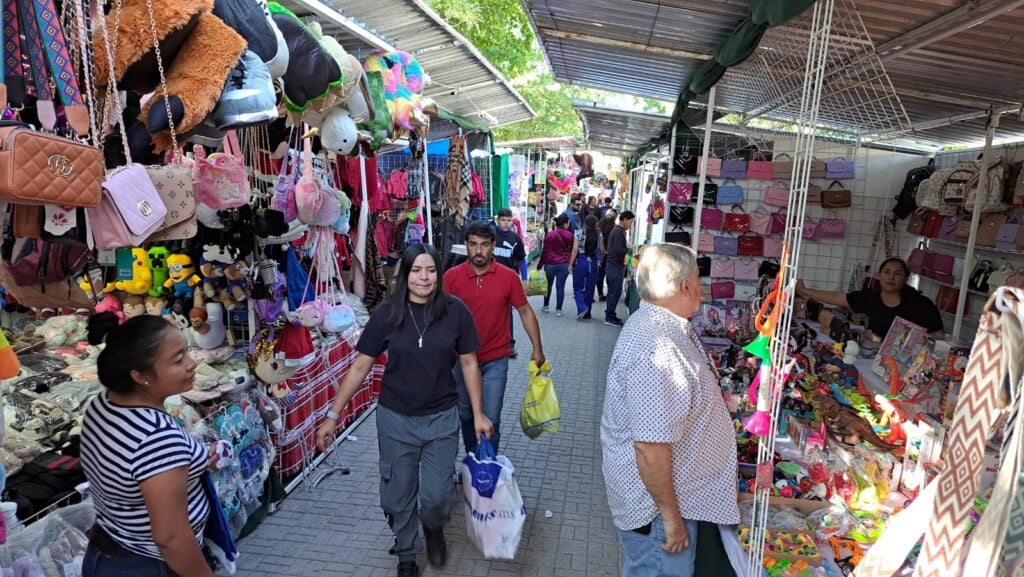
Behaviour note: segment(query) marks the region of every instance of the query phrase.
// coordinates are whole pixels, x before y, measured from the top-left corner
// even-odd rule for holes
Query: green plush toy
[[[164,285],[169,278],[169,273],[167,259],[170,254],[169,250],[163,246],[154,246],[149,249],[148,254],[151,264],[153,283],[153,287],[148,292],[149,296],[156,297],[166,296],[169,291]]]

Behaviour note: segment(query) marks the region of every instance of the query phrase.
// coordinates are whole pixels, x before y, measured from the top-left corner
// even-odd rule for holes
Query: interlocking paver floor
[[[609,359],[620,329],[602,324],[604,303],[595,303],[594,320],[578,323],[568,294],[562,318],[554,317],[554,294],[551,314],[542,314],[540,297],[529,299],[540,320],[545,352],[554,366],[553,376],[561,407],[561,431],[531,440],[519,428],[518,413],[526,384],[530,344],[516,319],[519,359],[510,362],[510,375],[502,421],[502,450],[515,466],[528,515],[515,561],[486,561],[466,535],[464,505],[458,502],[446,530],[449,546],[449,564],[441,570],[429,568],[423,553],[418,560],[423,575],[514,577],[609,577],[620,574],[621,553],[608,509],[601,470],[599,426]],[[397,559],[387,553],[393,539],[379,506],[376,425],[372,415],[353,432],[357,440],[340,444],[339,455],[352,472],[348,475],[332,474],[311,493],[297,488],[255,532],[240,543],[239,577],[342,576],[375,577],[396,575]]]

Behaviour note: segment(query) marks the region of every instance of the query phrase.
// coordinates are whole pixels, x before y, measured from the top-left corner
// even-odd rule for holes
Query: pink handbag
[[[924,275],[944,283],[951,284],[955,281],[953,273],[956,259],[951,255],[932,253],[928,253],[931,258],[931,267],[926,267]]]
[[[913,249],[908,257],[906,262],[909,269],[912,273],[918,274],[922,273],[925,257],[928,252],[924,249],[924,245],[922,242],[918,247]]]
[[[162,226],[167,210],[159,193],[155,188],[145,168],[138,164],[130,164],[110,173],[102,185],[102,195],[100,205],[86,209],[95,248],[108,249],[139,246],[152,234]]]
[[[712,177],[721,177],[722,171],[722,165],[723,161],[712,153],[707,159],[707,176]],[[698,162],[699,167],[703,162],[703,157],[699,157]]]
[[[770,258],[781,258],[783,250],[783,239],[776,237],[766,237],[764,240],[764,256]]]
[[[773,166],[772,162],[768,161],[761,151],[757,150],[752,154],[751,159],[747,165],[747,179],[771,180],[773,177]]]
[[[698,252],[705,253],[714,253],[715,251],[714,236],[710,234],[701,232],[698,238]]]
[[[806,240],[815,241],[819,240],[820,236],[819,224],[816,220],[809,218],[805,218],[802,233],[802,238]]]
[[[771,214],[770,234],[784,234],[786,229],[787,221],[788,216],[785,209]]]
[[[326,189],[313,173],[313,157],[311,139],[304,139],[303,150],[303,174],[295,188],[295,199],[298,217],[301,222],[312,225],[332,225],[338,218],[340,214],[340,205],[337,192],[332,189]]]
[[[843,220],[838,218],[833,214],[829,214],[827,218],[822,219],[819,223],[818,228],[819,238],[844,238],[846,226]]]
[[[725,281],[723,282],[715,282],[711,283],[711,292],[712,298],[716,300],[725,299],[732,299],[735,295],[735,284],[730,281]]]
[[[785,182],[779,181],[775,181],[772,185],[765,190],[763,202],[768,205],[779,207],[787,207],[789,203],[789,199],[790,191]]]
[[[725,214],[722,210],[705,206],[701,212],[700,225],[703,229],[719,231],[722,229],[725,217]]]
[[[241,152],[235,132],[230,130],[224,140],[224,152],[211,154],[208,158],[202,146],[196,144],[194,148],[196,166],[193,187],[193,191],[197,201],[210,208],[217,210],[240,207],[249,204],[251,197],[251,190],[248,177],[241,156]]]
[[[759,208],[752,213],[750,213],[750,224],[749,231],[765,236],[770,235],[772,219],[771,215],[762,208]]]
[[[759,276],[758,272],[759,264],[756,260],[745,258],[735,262],[734,273],[734,278],[737,280],[758,280]]]
[[[733,260],[726,258],[713,258],[711,265],[711,278],[725,278],[732,279],[735,275],[735,263]]]
[[[693,189],[693,184],[688,181],[676,181],[674,180],[669,183],[669,187],[667,197],[669,202],[675,204],[689,204],[691,201],[691,196]]]

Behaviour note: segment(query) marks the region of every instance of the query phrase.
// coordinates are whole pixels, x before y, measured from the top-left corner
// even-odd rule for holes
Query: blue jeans
[[[659,514],[651,524],[651,531],[647,536],[634,531],[617,530],[624,550],[624,559],[621,577],[694,577],[695,558],[698,523],[694,520],[685,520],[685,525],[689,535],[689,547],[676,554],[667,553],[660,547],[665,541],[665,533],[661,516]]]
[[[500,436],[499,431],[505,391],[507,383],[508,367],[509,361],[508,356],[479,364],[482,380],[482,401],[484,412],[493,425],[494,432],[490,441],[496,452],[498,451]],[[465,445],[466,453],[475,452],[477,445],[472,408],[466,387],[460,364],[456,363],[454,371],[459,397],[459,407],[463,440]]]
[[[544,267],[548,283],[547,291],[543,303],[546,308],[549,304],[552,290],[557,288],[556,310],[561,311],[563,306],[565,294],[565,287],[569,271],[569,263],[564,264],[546,265]]]
[[[616,310],[622,294],[625,267],[608,262],[606,266],[607,292],[607,296],[605,316],[606,321],[617,318]]]
[[[82,567],[82,577],[172,577],[176,575],[163,560],[139,555],[130,554],[123,557],[109,555],[100,551],[94,545],[89,545],[86,550]]]
[[[588,311],[594,302],[594,293],[596,282],[598,264],[596,260],[584,255],[577,256],[576,266],[573,273],[573,285],[577,314]]]

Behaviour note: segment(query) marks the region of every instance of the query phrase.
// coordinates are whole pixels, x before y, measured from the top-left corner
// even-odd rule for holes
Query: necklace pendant
[[[423,346],[423,339],[421,335],[418,340],[418,344],[419,348],[422,348]]]

